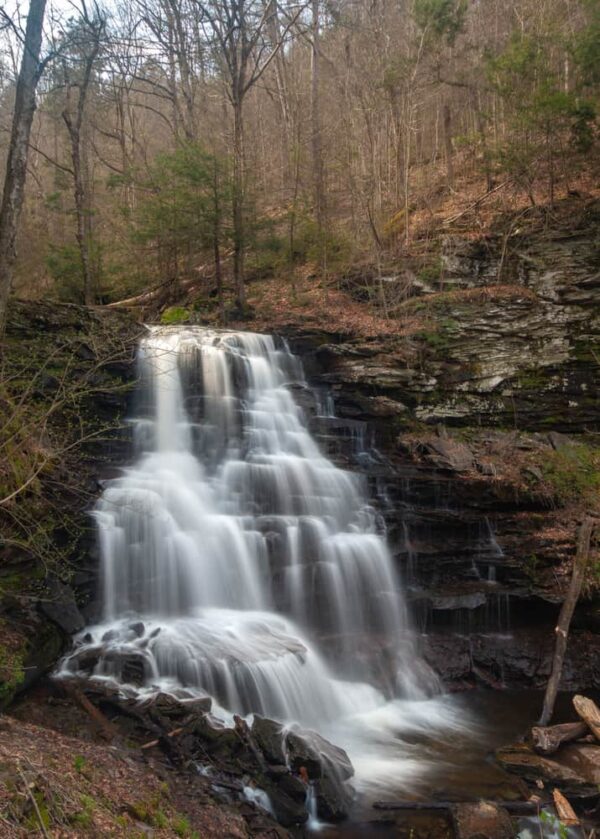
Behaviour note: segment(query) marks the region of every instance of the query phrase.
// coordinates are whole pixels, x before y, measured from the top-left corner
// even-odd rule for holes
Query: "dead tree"
[[[547,685],[542,712],[539,723],[540,726],[547,726],[552,716],[556,698],[561,678],[564,658],[567,647],[568,635],[571,621],[582,587],[589,556],[591,539],[595,523],[592,518],[586,516],[579,530],[576,556],[574,562],[571,580],[568,592],[561,609],[556,628],[556,642],[551,674]]]

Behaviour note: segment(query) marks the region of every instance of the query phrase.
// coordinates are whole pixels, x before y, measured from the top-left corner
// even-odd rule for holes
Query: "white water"
[[[402,733],[456,730],[461,726],[448,699],[439,696],[436,677],[418,656],[395,569],[358,475],[343,471],[322,455],[293,396],[293,390],[306,387],[299,360],[268,336],[190,328],[151,328],[139,351],[144,409],[134,423],[139,455],[136,464],[110,483],[96,506],[103,578],[103,620],[77,637],[74,654],[64,662],[63,675],[76,672],[83,652],[102,651],[91,678],[129,682],[133,660],[138,692],[183,689],[210,694],[224,714],[253,712],[315,728],[349,751],[360,784],[413,783],[426,769],[423,759],[411,759],[401,740]],[[364,640],[369,639],[369,655],[356,655]],[[323,655],[321,639],[327,637],[328,659]],[[369,683],[377,672],[379,688]]]

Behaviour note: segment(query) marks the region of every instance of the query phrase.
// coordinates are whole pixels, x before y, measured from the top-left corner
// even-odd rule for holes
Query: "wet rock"
[[[145,626],[143,622],[139,621],[131,624],[127,627],[130,631],[134,632],[137,637],[142,637],[145,632]]]
[[[121,679],[124,683],[134,685],[138,687],[142,686],[150,675],[150,668],[148,662],[142,653],[137,653],[133,651],[123,652],[116,650],[108,650],[104,656],[105,663],[119,671]]]
[[[557,787],[570,797],[589,797],[597,795],[600,784],[600,746],[585,743],[583,744],[576,743],[563,746],[558,754],[552,758],[537,754],[529,745],[518,744],[501,749],[496,752],[496,758],[502,767],[534,783],[538,781]]]
[[[295,801],[303,804],[306,802],[307,794],[307,786],[301,779],[293,775],[288,771],[281,775],[278,782],[278,788]]]
[[[286,737],[289,764],[296,773],[304,766],[310,779],[318,779],[322,777],[337,778],[342,781],[347,780],[353,776],[354,772],[350,759],[344,750],[330,743],[315,732],[306,730],[289,731]]]
[[[255,715],[251,731],[253,739],[264,755],[266,760],[269,764],[282,765],[286,764],[286,758],[283,745],[282,725],[272,720]]]
[[[207,750],[215,759],[229,762],[242,750],[243,746],[239,732],[235,729],[227,727],[223,722],[210,714],[206,713],[198,717],[191,728],[191,733],[199,742],[200,750]]]
[[[84,627],[85,621],[75,601],[73,590],[56,579],[49,579],[47,583],[47,597],[39,601],[39,607],[42,612],[55,623],[68,635],[73,635]]]
[[[514,833],[511,819],[507,811],[498,805],[486,802],[480,802],[475,804],[458,804],[453,808],[452,813],[457,839],[513,839]]]
[[[273,786],[266,789],[275,817],[280,824],[285,827],[291,827],[295,825],[303,825],[308,819],[308,814],[304,802],[299,802],[292,799],[289,795],[282,791],[279,786]]]
[[[93,647],[88,647],[76,652],[71,656],[69,664],[72,670],[83,672],[89,675],[92,673],[98,664],[103,651],[102,647],[97,646]]]
[[[323,777],[314,782],[314,787],[317,804],[317,813],[320,819],[330,822],[335,822],[340,821],[347,817],[353,798],[353,793],[352,789],[349,785],[337,782],[333,779],[328,777]]]
[[[181,697],[162,692],[139,704],[141,710],[155,711],[162,716],[171,719],[180,719],[191,714],[196,714],[201,715],[210,711],[212,706],[212,700],[210,696],[200,697]]]
[[[462,594],[454,594],[435,596],[431,598],[431,605],[433,609],[438,610],[476,609],[484,605],[487,599],[485,594],[481,592],[473,592]]]

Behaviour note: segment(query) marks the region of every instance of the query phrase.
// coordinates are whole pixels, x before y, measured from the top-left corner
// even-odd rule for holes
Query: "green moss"
[[[432,263],[424,265],[417,273],[418,280],[426,284],[434,284],[440,281],[442,270],[442,263],[441,258],[439,258]]]
[[[541,467],[544,479],[550,487],[555,498],[561,505],[577,502],[593,508],[597,508],[600,500],[600,450],[583,443],[575,443],[563,447],[546,455],[545,460]]]
[[[70,817],[70,822],[80,827],[87,828],[91,827],[93,823],[94,812],[97,808],[97,802],[90,796],[83,793],[80,797],[82,808]]]
[[[547,379],[544,374],[543,370],[531,369],[520,374],[518,378],[518,387],[523,390],[540,391],[547,383]]]
[[[86,760],[84,756],[80,755],[76,755],[74,759],[74,767],[76,772],[82,774],[86,766]]]
[[[199,835],[196,831],[192,830],[189,820],[184,816],[177,816],[172,822],[171,826],[176,835],[182,839],[200,839]]]
[[[416,337],[423,341],[435,352],[444,352],[448,350],[453,340],[457,336],[460,326],[457,320],[450,318],[444,318],[438,320],[432,321],[430,327],[421,331],[416,333]]]
[[[24,662],[26,651],[23,647],[12,649],[5,645],[0,643],[0,707],[5,706],[12,698],[20,686],[23,684],[25,676],[24,667]]]
[[[161,323],[167,325],[174,325],[184,323],[188,321],[190,317],[190,312],[186,307],[174,306],[166,309],[161,316]]]

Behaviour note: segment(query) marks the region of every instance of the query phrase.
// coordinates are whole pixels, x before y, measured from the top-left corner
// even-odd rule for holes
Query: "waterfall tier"
[[[81,633],[63,667],[63,675],[86,671],[91,678],[112,680],[145,691],[186,689],[210,694],[225,712],[246,714],[256,712],[287,722],[298,722],[323,730],[352,719],[364,752],[370,753],[364,743],[382,739],[374,730],[395,730],[394,715],[403,700],[402,720],[405,724],[409,706],[423,723],[424,698],[438,691],[435,677],[417,654],[398,578],[387,547],[380,517],[368,502],[361,476],[340,469],[320,452],[294,394],[307,388],[300,362],[283,344],[268,336],[201,329],[152,327],[139,348],[140,385],[139,414],[133,421],[137,462],[108,484],[94,511],[99,533],[103,590],[103,622]],[[432,718],[444,718],[442,699],[427,703]],[[364,637],[371,639],[369,661],[355,652]],[[329,658],[322,654],[322,640],[328,638]],[[372,685],[374,671],[378,673],[379,688]]]

